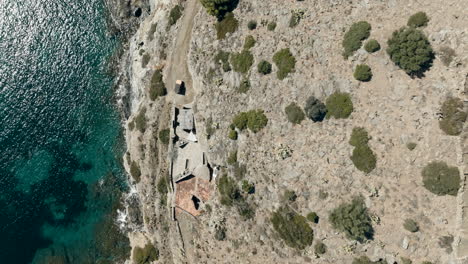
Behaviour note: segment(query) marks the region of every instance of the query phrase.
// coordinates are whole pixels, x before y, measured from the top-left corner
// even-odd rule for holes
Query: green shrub
[[[287,77],[289,73],[290,73],[294,70],[296,61],[294,57],[288,48],[285,49],[282,49],[274,54],[273,59],[273,61],[278,69],[277,75],[278,79],[282,80]]]
[[[238,134],[236,130],[232,129],[229,131],[228,138],[232,140],[237,140],[238,138]]]
[[[308,224],[306,218],[296,213],[288,207],[285,206],[280,208],[275,212],[272,215],[271,221],[274,229],[284,241],[288,246],[299,249],[304,249],[312,244],[313,240],[313,232],[312,228]]]
[[[237,128],[242,131],[243,130],[246,128],[247,128],[248,116],[246,112],[241,112],[233,118],[233,125]]]
[[[217,187],[221,197],[220,203],[226,206],[230,206],[234,205],[235,201],[241,199],[241,194],[234,180],[226,175],[223,175],[219,180]]]
[[[314,250],[316,254],[321,255],[325,254],[327,250],[327,248],[325,244],[323,242],[319,241],[314,245]]]
[[[270,74],[272,70],[272,64],[267,61],[264,60],[260,61],[257,67],[259,73],[263,74],[264,75]]]
[[[170,141],[170,130],[168,129],[162,129],[164,130],[160,130],[158,135],[160,140],[163,144],[168,145]]]
[[[299,10],[297,11],[293,11],[290,18],[289,23],[289,27],[292,28],[297,26],[304,15],[304,11],[303,10]]]
[[[393,62],[411,76],[422,77],[423,73],[431,67],[434,56],[432,48],[427,38],[422,31],[412,28],[401,28],[400,30],[393,32],[392,37],[387,41],[388,45],[387,52]]]
[[[166,176],[162,175],[159,180],[157,184],[157,189],[160,195],[161,195],[160,200],[161,205],[165,205],[167,202],[168,184],[168,180]]]
[[[372,77],[372,73],[370,68],[369,66],[364,64],[359,64],[361,65],[357,65],[354,72],[354,78],[359,81],[365,82],[370,81]]]
[[[355,147],[357,147],[367,145],[370,139],[366,130],[362,127],[356,127],[354,128],[353,128],[350,140],[349,139],[349,144]]]
[[[367,41],[364,47],[365,50],[369,53],[373,53],[379,50],[380,50],[381,47],[378,41],[374,39],[370,39],[372,40]]]
[[[247,126],[252,132],[256,133],[258,132],[267,125],[268,121],[268,119],[265,115],[263,110],[258,109],[256,110],[251,110],[247,113],[248,119]]]
[[[167,90],[163,80],[162,70],[158,69],[153,74],[151,78],[150,85],[149,95],[151,100],[155,100],[158,97],[163,96],[167,94]]]
[[[417,223],[412,219],[406,219],[404,222],[403,226],[406,230],[411,232],[415,232],[419,231],[419,227]]]
[[[425,12],[420,12],[413,14],[409,19],[407,25],[410,27],[414,27],[414,28],[427,26],[429,19],[426,14]]]
[[[252,194],[255,192],[255,185],[251,183],[250,184],[247,180],[243,180],[242,183],[242,189],[245,193]]]
[[[357,169],[366,173],[369,173],[376,168],[376,157],[375,155],[369,146],[365,145],[354,148],[351,158],[351,159],[353,163]]]
[[[133,161],[132,160],[130,167],[130,173],[132,177],[137,183],[140,182],[141,176],[141,171],[139,166],[137,162]]]
[[[242,52],[238,53],[233,53],[231,56],[231,63],[234,70],[235,71],[240,73],[244,73],[244,74],[248,72],[253,63],[253,56],[249,50],[243,50]]]
[[[248,23],[248,29],[251,30],[252,30],[256,29],[257,25],[257,22],[254,20],[250,20]]]
[[[319,221],[319,217],[315,212],[311,212],[307,214],[306,218],[310,221],[314,223],[318,223]]]
[[[234,177],[238,180],[243,179],[247,171],[246,167],[247,166],[243,164],[239,164],[239,162],[235,162],[233,166],[233,171]]]
[[[288,189],[284,191],[282,199],[284,200],[282,201],[288,202],[292,202],[296,201],[297,198],[297,194],[292,190],[288,190]]]
[[[202,6],[206,9],[207,13],[218,18],[219,22],[221,20],[237,7],[239,0],[200,0]]]
[[[144,133],[146,130],[147,123],[146,114],[146,109],[144,106],[140,111],[138,115],[136,116],[134,122],[135,120],[135,125],[138,130],[142,133]]]
[[[354,197],[351,203],[344,203],[339,206],[333,210],[330,214],[329,219],[333,228],[345,233],[348,238],[362,242],[368,239],[372,239],[374,231],[371,222],[371,218],[369,217],[367,209],[362,198],[363,197]]]
[[[446,99],[441,108],[442,115],[442,119],[439,121],[439,125],[440,129],[444,131],[448,135],[460,135],[463,130],[464,124],[467,118],[467,113],[463,111],[464,107],[462,100],[458,98],[451,97],[451,98]]]
[[[314,96],[310,96],[306,101],[306,104],[304,108],[305,114],[308,118],[315,122],[318,122],[323,120],[326,115],[327,111],[325,104],[324,104],[316,98]]]
[[[411,151],[415,149],[417,145],[417,144],[413,142],[410,142],[406,144],[406,147]]]
[[[158,260],[159,256],[159,251],[153,245],[149,244],[146,244],[144,248],[136,247],[135,248],[133,252],[133,260],[135,264],[149,264],[153,262],[154,261]]]
[[[224,72],[228,72],[231,71],[231,67],[229,63],[229,61],[230,53],[222,50],[219,50],[217,54],[214,59],[216,64],[218,65],[221,64]]]
[[[221,40],[225,38],[228,33],[233,33],[237,30],[238,26],[238,20],[235,18],[233,13],[228,13],[224,18],[224,19],[216,23],[217,39]]]
[[[242,218],[244,220],[252,219],[254,217],[255,213],[255,211],[253,207],[241,196],[241,200],[240,198],[236,203],[236,206],[239,214]]]
[[[372,261],[366,256],[360,256],[362,257],[354,258],[352,264],[386,264],[388,263],[384,260]]]
[[[210,139],[212,135],[214,135],[215,132],[217,128],[216,126],[213,126],[213,120],[211,116],[208,118],[207,118],[205,126],[205,130],[207,137],[207,139]]]
[[[230,165],[234,165],[237,161],[237,151],[234,151],[230,153],[227,159],[227,163]]]
[[[268,23],[267,28],[269,31],[273,31],[275,30],[277,25],[276,22],[272,21],[273,22]]]
[[[401,257],[401,264],[412,264],[412,261],[410,259],[403,257]]]
[[[457,56],[456,55],[455,50],[447,46],[444,46],[440,48],[438,53],[441,60],[444,65],[448,67],[451,63],[453,61],[453,57]]]
[[[169,19],[169,25],[174,25],[182,15],[183,8],[179,5],[176,5],[171,9]]]
[[[220,241],[224,241],[226,237],[226,228],[224,227],[217,227],[215,232],[215,236],[214,236],[216,240]]]
[[[242,47],[246,50],[247,50],[251,49],[254,46],[256,42],[253,36],[252,35],[248,35],[245,39],[244,43],[244,47]]]
[[[329,118],[333,117],[339,119],[344,118],[348,118],[351,114],[353,110],[353,106],[350,95],[347,93],[335,92],[328,97],[326,101],[326,106],[327,112],[326,117]]]
[[[243,130],[247,127],[253,132],[256,133],[266,126],[268,121],[267,117],[264,115],[263,110],[257,109],[259,110],[251,110],[247,112],[242,112],[235,116],[233,120],[233,125],[237,128],[242,131]]]
[[[304,119],[305,115],[302,109],[295,103],[291,103],[285,108],[285,112],[288,120],[289,121],[294,124],[300,124]]]
[[[424,261],[420,264],[434,264],[432,262],[428,261]]]
[[[250,83],[248,79],[243,79],[245,80],[242,80],[240,85],[237,90],[239,91],[237,92],[243,93],[247,93],[247,92],[250,88]]]
[[[422,171],[423,183],[424,187],[431,192],[439,196],[444,195],[451,195],[456,196],[458,192],[460,185],[460,178],[459,171],[457,167],[449,167],[445,162],[437,161],[433,161],[424,167]]]
[[[347,58],[352,55],[362,46],[362,41],[368,38],[370,34],[371,26],[368,22],[364,21],[360,21],[351,25],[350,29],[345,33],[342,45],[344,49],[343,56]]]
[[[145,53],[142,58],[141,64],[142,68],[146,68],[146,67],[149,62],[151,58],[151,56],[149,54]]]

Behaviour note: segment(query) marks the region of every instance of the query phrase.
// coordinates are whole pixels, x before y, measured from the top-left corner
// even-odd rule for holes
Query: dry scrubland
[[[182,230],[191,230],[184,237],[186,256],[182,258],[168,208],[161,200],[163,190],[156,187],[166,173],[165,146],[158,138],[158,132],[168,127],[170,95],[158,92],[150,98],[150,78],[157,68],[162,68],[167,79],[166,57],[177,51],[172,36],[176,34],[187,10],[171,11],[175,3],[161,2],[153,3],[154,10],[142,24],[130,46],[129,61],[134,61],[131,72],[133,112],[127,133],[128,161],[138,162],[140,179],[138,187],[142,208],[137,231],[131,235],[133,244],[143,248],[147,240],[155,244],[164,263],[178,263],[181,259],[194,263],[369,263],[360,256],[367,256],[373,261],[383,259],[390,263],[403,263],[400,257],[409,258],[415,263],[456,263],[460,215],[456,193],[458,185],[449,190],[430,189],[441,184],[423,180],[422,171],[432,161],[442,161],[460,170],[459,176],[464,183],[459,123],[443,125],[445,132],[439,126],[440,119],[456,112],[456,121],[465,120],[458,107],[441,107],[448,97],[463,98],[468,68],[468,15],[464,1],[343,1],[241,0],[231,16],[238,21],[224,21],[220,29],[235,29],[233,33],[217,32],[217,19],[201,8],[194,20],[188,63],[193,82],[197,127],[202,143],[208,146],[210,163],[224,167],[216,183],[228,185],[204,206],[205,213],[195,219],[189,217],[180,219]],[[422,76],[411,76],[393,63],[386,51],[393,32],[406,25],[409,17],[419,11],[424,11],[429,19],[428,24],[419,28],[427,36],[435,55],[432,65]],[[357,51],[344,57],[342,42],[351,25],[359,21],[366,21],[371,25],[370,34]],[[341,215],[335,208],[353,201],[355,206],[347,209],[349,214],[357,215],[364,227],[351,232],[339,224]],[[326,99],[336,92],[348,94],[352,102],[352,113],[335,113]],[[323,112],[304,109],[310,95],[327,105],[328,115],[321,121]],[[129,128],[145,105],[146,129]],[[349,142],[355,127],[362,127],[360,136]],[[240,112],[246,112],[243,120],[233,120]],[[454,52],[451,62],[441,56]],[[367,65],[370,69],[362,68],[355,72],[358,65]],[[153,89],[161,90],[161,84],[154,83]],[[286,65],[296,65],[289,74]],[[380,47],[366,42],[375,39]],[[149,54],[148,62],[142,62],[145,53]],[[456,173],[452,168],[451,174],[456,184]],[[183,17],[173,22],[179,11]],[[133,162],[126,162],[129,171]]]

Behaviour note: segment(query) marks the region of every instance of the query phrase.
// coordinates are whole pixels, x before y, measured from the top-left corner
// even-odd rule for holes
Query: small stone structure
[[[173,204],[175,216],[180,213],[187,213],[193,216],[197,216],[201,214],[202,205],[208,200],[214,187],[212,183],[212,177],[213,171],[208,163],[206,155],[197,139],[195,122],[193,109],[191,105],[185,105],[179,108],[174,106],[171,134],[173,139],[171,149],[171,178],[174,189],[174,195]]]

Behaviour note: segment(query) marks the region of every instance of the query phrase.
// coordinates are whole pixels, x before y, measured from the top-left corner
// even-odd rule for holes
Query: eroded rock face
[[[217,40],[213,24],[217,22],[202,10],[195,18],[188,61],[194,87],[197,128],[200,140],[209,146],[208,156],[211,164],[221,165],[230,176],[235,177],[236,169],[225,162],[231,151],[238,150],[238,163],[247,166],[243,179],[255,184],[255,193],[245,199],[255,207],[255,219],[243,222],[236,209],[222,206],[217,196],[209,200],[210,209],[196,219],[181,219],[182,230],[190,230],[183,255],[175,240],[167,241],[179,235],[173,230],[163,233],[170,213],[160,206],[160,197],[155,190],[157,180],[163,172],[165,152],[154,140],[154,133],[168,124],[166,99],[150,101],[147,93],[148,77],[156,67],[166,67],[166,56],[178,51],[173,42],[180,23],[167,29],[167,19],[171,4],[164,1],[150,4],[153,8],[129,44],[129,122],[133,119],[141,107],[147,107],[148,129],[143,135],[131,130],[126,131],[128,148],[132,160],[138,160],[142,168],[142,182],[138,186],[142,213],[135,221],[143,225],[142,231],[150,240],[168,248],[161,258],[171,263],[183,259],[191,263],[302,263],[313,258],[313,263],[350,263],[355,255],[367,255],[374,260],[385,257],[390,264],[401,256],[410,257],[416,264],[425,260],[449,264],[454,255],[439,247],[435,238],[458,233],[456,197],[435,197],[422,186],[421,169],[432,160],[442,160],[453,166],[461,166],[459,138],[444,135],[438,127],[437,112],[446,96],[462,97],[468,77],[466,73],[468,36],[463,33],[468,22],[466,16],[462,16],[463,2],[458,0],[426,2],[423,8],[418,1],[399,0],[385,1],[332,1],[326,0],[285,2],[280,0],[264,1],[241,1],[234,13],[239,22],[239,29],[224,40]],[[438,58],[423,79],[412,79],[392,63],[385,51],[387,40],[395,30],[405,25],[411,10],[422,8],[430,17],[429,25],[424,29],[435,50],[444,45],[450,46],[457,54],[450,66],[444,66]],[[329,249],[324,257],[315,259],[313,246],[299,253],[285,246],[271,227],[270,214],[284,204],[282,195],[285,189],[294,190],[299,197],[289,205],[304,216],[314,210],[320,217],[320,223],[312,225],[315,239],[323,241]],[[375,238],[366,245],[347,240],[343,234],[333,230],[328,222],[328,213],[342,202],[346,202],[356,195],[362,195],[374,221]],[[303,108],[308,97],[314,96],[324,102],[328,96],[337,91],[350,93],[355,108],[349,119],[326,119],[322,122],[303,121],[298,126],[287,122],[284,108],[293,101]],[[378,40],[383,48],[371,55],[361,49],[347,60],[343,60],[341,43],[344,33],[351,24],[364,19],[372,25],[371,38]],[[367,175],[357,170],[350,159],[353,148],[348,143],[352,129],[357,126],[365,127],[371,137],[369,144],[377,157],[377,168]],[[212,61],[218,50],[241,52],[246,35],[252,35],[257,43],[250,49],[255,59],[250,72],[244,75],[231,71],[226,73]],[[268,125],[257,133],[242,131],[236,141],[228,139],[229,127],[238,112],[262,108],[268,118]],[[273,54],[283,48],[289,48],[296,59],[295,70],[280,82],[276,76],[277,69],[272,60]],[[356,65],[364,63],[370,66],[374,75],[371,82],[361,84],[353,79],[352,72]],[[405,233],[402,222],[407,218],[414,218],[421,227],[421,233]],[[256,66],[263,59],[273,64],[273,73],[266,75],[258,74]],[[288,27],[291,11],[303,10],[305,15],[295,28]],[[210,118],[217,128],[208,141],[204,135],[206,121]],[[139,51],[152,55],[149,66],[142,69]],[[244,79],[249,79],[250,88],[245,94],[236,90]],[[257,30],[248,30],[246,24],[254,18],[257,22]],[[290,155],[284,159],[277,153],[280,148],[287,148]],[[216,239],[216,231],[226,227],[222,242]],[[278,27],[272,32],[263,22],[275,21]],[[405,145],[411,141],[418,144],[411,152]],[[158,24],[151,40],[148,34],[153,24]],[[437,219],[447,219],[443,224]]]

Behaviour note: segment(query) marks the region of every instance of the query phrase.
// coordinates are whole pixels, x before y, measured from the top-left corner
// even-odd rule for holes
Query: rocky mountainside
[[[430,162],[441,161],[459,169],[460,185],[464,186],[462,141],[460,136],[446,134],[439,126],[439,121],[447,117],[441,109],[446,98],[464,98],[468,71],[468,15],[464,1],[456,0],[438,1],[393,0],[387,1],[274,0],[270,1],[241,0],[235,9],[220,22],[193,0],[174,2],[164,1],[149,1],[150,11],[131,40],[126,56],[130,88],[124,98],[130,98],[126,135],[128,151],[124,160],[141,202],[141,217],[133,217],[134,228],[130,235],[133,247],[143,247],[149,243],[159,249],[159,260],[165,263],[349,263],[363,255],[374,261],[385,260],[389,263],[402,263],[402,257],[417,263],[461,263],[468,254],[460,232],[463,225],[463,188],[455,195],[437,195],[429,191],[421,173]],[[188,64],[190,90],[192,94],[199,141],[207,147],[209,163],[220,167],[221,171],[215,182],[218,189],[231,182],[238,191],[231,206],[222,201],[226,191],[217,191],[203,207],[201,216],[180,216],[176,222],[172,220],[173,193],[167,178],[169,167],[168,146],[161,140],[160,131],[170,127],[170,110],[174,100],[173,83],[182,73],[176,72],[184,63]],[[434,52],[433,62],[423,76],[410,76],[393,62],[386,51],[393,32],[406,25],[409,17],[419,11],[425,12],[430,20],[420,29],[427,37]],[[332,212],[341,204],[350,203],[354,197],[361,197],[366,209],[358,214],[366,214],[373,231],[363,239],[350,239],[347,231],[336,226]],[[346,59],[343,55],[343,39],[350,26],[359,21],[367,21],[371,26],[370,35],[363,40],[376,39],[381,48],[373,53],[360,47]],[[285,213],[288,222],[304,226],[302,217],[314,211],[318,216],[305,224],[313,230],[313,242],[300,234],[301,243],[295,242],[297,227],[285,224],[290,242],[275,225],[275,213]],[[329,116],[317,122],[299,117],[311,96],[326,104]],[[347,118],[335,118],[329,100],[337,92],[346,93],[352,101],[352,111]],[[349,143],[354,127],[363,127],[369,136],[364,145],[374,154],[368,159],[353,154],[358,147]],[[265,126],[255,127],[259,115],[245,122],[250,129],[243,129],[232,120],[240,113],[261,109],[268,120]],[[370,80],[361,82],[352,75],[359,64],[367,64],[373,73]],[[154,78],[156,72],[162,73],[167,92],[152,96],[161,82]],[[284,110],[292,103],[300,107],[291,117]],[[281,49],[289,49],[290,56],[274,56]],[[258,64],[264,60],[271,64],[271,70],[266,66],[259,71]],[[185,56],[183,43],[188,37],[189,53]],[[409,218],[417,228],[409,228]],[[358,169],[360,161],[367,169]]]

